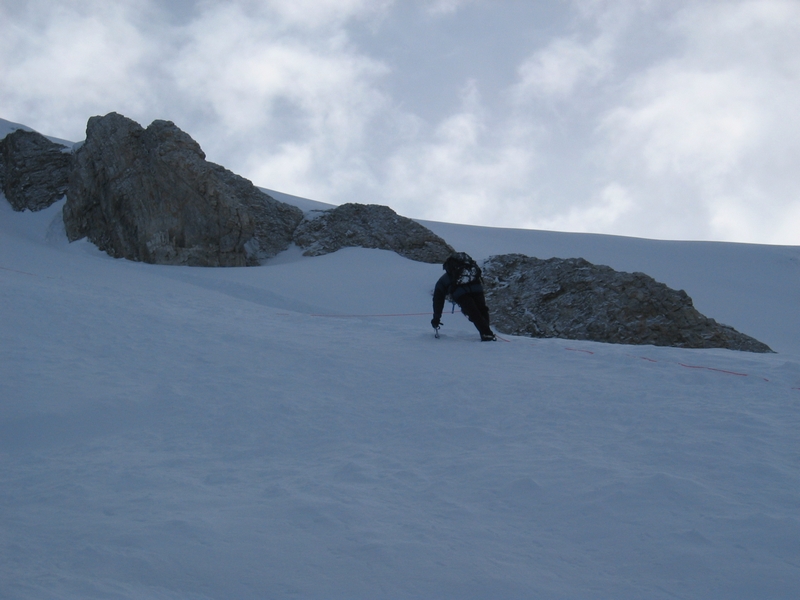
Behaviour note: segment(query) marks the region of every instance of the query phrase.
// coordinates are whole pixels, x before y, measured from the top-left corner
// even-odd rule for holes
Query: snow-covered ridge
[[[275,212],[280,205],[287,211],[289,207],[268,199],[272,208],[254,211],[251,195],[255,194],[263,198],[249,182],[215,165],[205,163],[201,149],[189,136],[167,121],[157,121],[145,130],[133,121],[115,113],[89,120],[97,148],[92,159],[82,156],[81,165],[88,161],[94,167],[78,169],[81,175],[72,177],[73,181],[81,182],[93,189],[105,189],[110,185],[128,187],[117,189],[112,196],[126,197],[131,205],[127,209],[111,201],[101,210],[90,209],[97,203],[81,204],[80,197],[93,198],[97,193],[81,193],[81,186],[66,207],[65,216],[68,238],[75,239],[86,236],[113,255],[166,264],[252,264],[256,255],[272,256],[287,246],[292,238],[292,228],[301,217],[299,212],[290,216]],[[425,230],[421,230],[437,247],[428,249],[429,241],[422,247],[418,241],[411,243],[415,233],[398,226],[397,231],[390,230],[391,223],[401,219],[419,229],[417,225],[387,210],[387,215],[396,217],[381,220],[376,214],[369,217],[370,226],[376,228],[376,232],[368,231],[358,239],[349,237],[362,226],[365,216],[341,216],[338,220],[340,232],[332,225],[328,226],[315,219],[295,229],[294,242],[305,249],[307,254],[318,253],[312,250],[318,246],[326,248],[328,252],[342,246],[379,247],[396,250],[399,254],[430,262],[440,262],[442,252],[447,255],[446,241]],[[201,202],[188,211],[172,205],[195,201],[202,190],[216,189],[221,186],[227,190],[220,195],[231,200],[237,207],[234,211],[243,211],[249,215],[238,234],[216,226],[218,218],[207,202]],[[155,154],[161,155],[166,151],[171,158],[169,164],[144,165],[145,158],[133,158],[142,148],[129,146],[127,139],[141,140],[145,133],[152,144],[156,140],[165,147]],[[64,192],[44,189],[34,197],[30,193],[36,186],[22,185],[28,192],[18,191],[20,181],[25,184],[17,172],[26,169],[14,163],[17,183],[13,194],[8,197],[18,210],[20,201],[52,202]],[[150,198],[162,197],[157,189],[145,189],[144,181],[153,186],[172,190],[176,182],[171,180],[172,173],[183,168],[189,169],[184,177],[177,177],[182,187],[174,195],[174,201],[167,206],[162,201],[155,210],[143,210]],[[114,183],[105,182],[99,171],[129,171],[134,166],[141,172]],[[308,218],[319,213],[314,207],[321,204],[291,196],[288,204],[299,204]],[[47,148],[48,156],[43,156],[39,162],[49,167],[48,158],[53,152],[60,155],[57,149]],[[604,320],[604,315],[592,314],[581,317],[581,321]],[[385,243],[393,238],[410,248],[399,248]],[[114,157],[112,163],[103,168],[96,163],[107,159],[103,157]],[[191,222],[176,221],[176,215],[191,215]],[[577,257],[574,249],[568,249],[559,257]],[[728,319],[706,311],[708,315],[729,325]],[[42,136],[35,136],[39,140],[35,146],[50,144]],[[6,122],[6,130],[26,127]],[[195,181],[196,191],[182,184],[189,181]],[[646,268],[616,269],[622,271],[650,271]],[[639,324],[626,321],[626,327],[636,329]],[[114,210],[123,210],[124,218],[114,216]],[[612,322],[603,326],[610,332],[614,327]],[[605,236],[582,236],[588,239],[601,239]],[[682,330],[678,337],[694,335]],[[595,299],[583,298],[591,307]],[[126,228],[114,223],[115,220],[126,223]],[[605,340],[610,338],[589,336],[592,339]],[[518,319],[520,315],[509,315],[510,320]],[[230,187],[232,182],[238,186],[236,192]],[[145,156],[152,156],[150,150],[144,150]],[[131,135],[130,131],[139,132],[143,135]],[[247,240],[255,236],[242,247],[242,240]],[[37,173],[45,167],[35,166]],[[586,335],[575,335],[579,339],[585,339]],[[724,347],[741,347],[725,343]],[[264,210],[272,215],[265,219]],[[669,327],[682,327],[676,322]],[[350,205],[337,208],[341,212]],[[218,249],[211,240],[218,240]],[[598,263],[613,265],[610,261]],[[361,208],[380,209],[375,206]],[[190,240],[188,232],[194,232]],[[310,235],[301,234],[307,230]],[[26,198],[17,198],[21,194]]]
[[[25,125],[16,123],[0,118],[0,141],[10,133],[17,130],[34,131],[33,129]],[[73,142],[50,136],[43,134],[46,138],[55,143],[60,144],[71,150],[77,144]]]

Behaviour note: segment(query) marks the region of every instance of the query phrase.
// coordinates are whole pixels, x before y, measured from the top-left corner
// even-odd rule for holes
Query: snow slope
[[[625,270],[641,270],[692,295],[701,311],[771,345],[778,354],[760,355],[719,350],[687,350],[520,338],[484,345],[463,316],[445,314],[442,340],[432,338],[429,295],[441,269],[375,250],[351,249],[312,259],[292,249],[259,268],[209,269],[153,266],[108,258],[87,242],[66,243],[58,205],[40,213],[16,213],[0,198],[0,597],[25,599],[148,598],[166,599],[361,598],[727,598],[797,598],[800,594],[800,349],[796,314],[800,290],[800,248],[671,242],[429,224],[452,244],[479,257],[513,251],[539,256],[577,256]]]

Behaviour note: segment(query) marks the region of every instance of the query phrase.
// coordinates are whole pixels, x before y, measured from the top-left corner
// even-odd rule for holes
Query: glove
[[[434,329],[438,329],[441,325],[440,319],[438,317],[434,317],[431,321],[431,324]]]

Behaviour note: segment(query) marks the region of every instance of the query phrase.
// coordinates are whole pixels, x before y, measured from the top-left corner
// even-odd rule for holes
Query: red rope
[[[688,364],[678,363],[682,367],[694,369],[703,369],[713,371],[740,376],[748,376],[748,374],[736,372],[720,369],[702,366],[686,365]]]
[[[13,269],[2,267],[0,267],[0,269],[11,272],[19,273],[20,274],[24,274],[32,276],[38,276],[35,274],[23,271]]]
[[[748,374],[721,369],[703,366],[691,365],[686,364],[682,363],[675,363],[685,368],[696,369],[703,369],[718,372],[739,376],[749,376]],[[650,362],[655,363],[659,362],[659,361],[646,357],[641,356],[637,357],[634,355],[628,354],[628,356],[641,359]],[[764,377],[765,381],[769,381],[769,380]]]
[[[348,314],[344,315],[328,314],[312,314],[309,316],[316,317],[341,318],[358,318],[381,317],[395,317],[418,316],[423,316],[432,315],[430,311],[425,313],[409,313],[387,314]]]

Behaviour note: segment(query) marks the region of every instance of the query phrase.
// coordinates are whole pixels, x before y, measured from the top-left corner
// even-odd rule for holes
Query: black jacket
[[[483,287],[480,282],[476,282],[464,285],[455,286],[451,289],[451,281],[449,276],[446,272],[437,282],[434,290],[433,301],[433,317],[438,320],[441,316],[446,298],[449,294],[453,302],[459,303],[459,299],[466,294],[483,294]]]

